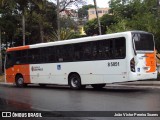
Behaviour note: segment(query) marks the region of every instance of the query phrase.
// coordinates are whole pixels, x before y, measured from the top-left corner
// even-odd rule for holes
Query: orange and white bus
[[[147,32],[139,31],[129,31],[125,32],[104,35],[88,37],[68,40],[53,42],[45,43],[16,47],[11,48],[7,49],[5,69],[6,81],[8,83],[15,83],[19,87],[29,84],[36,83],[41,85],[52,84],[65,85],[69,85],[73,89],[78,89],[83,88],[87,85],[91,85],[95,88],[102,88],[108,83],[109,83],[140,80],[153,79],[157,78],[156,62],[155,51],[154,53],[155,47],[154,38],[152,34]]]

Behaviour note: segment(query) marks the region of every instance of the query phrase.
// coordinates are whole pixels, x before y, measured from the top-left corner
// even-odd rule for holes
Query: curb
[[[130,82],[119,83],[117,84],[124,85],[138,85],[147,86],[145,85],[150,86],[160,86],[160,81],[134,81]]]
[[[144,89],[142,88],[156,89],[160,89],[160,81],[131,81],[133,82],[129,82],[117,83],[107,84],[106,87],[112,87],[110,88],[115,87],[119,87],[134,88],[140,88]],[[3,86],[11,86],[15,84],[11,83],[0,82],[0,85]]]
[[[120,84],[122,85],[118,84],[116,85],[112,85],[106,86],[106,88],[109,87],[109,88],[113,88],[113,89],[118,87],[118,88],[122,89],[120,88],[125,89],[160,89],[160,86],[156,86],[142,85],[132,85],[134,84],[130,85],[126,85],[122,84],[124,85]]]
[[[13,83],[10,83],[0,82],[0,85],[13,85]]]

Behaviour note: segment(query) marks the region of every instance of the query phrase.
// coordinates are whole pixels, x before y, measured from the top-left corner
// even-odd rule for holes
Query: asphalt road
[[[77,91],[76,90],[72,90],[68,87],[60,86],[51,86],[43,87],[35,86],[31,86],[24,88],[16,88],[15,86],[11,85],[0,85],[0,111],[14,111],[18,110],[23,111],[35,111],[33,110],[40,111],[160,111],[160,89],[143,88],[139,87],[137,88],[133,87],[119,86],[108,86],[101,90],[95,90],[90,87],[86,88],[85,90],[81,90]],[[101,119],[110,119],[107,117],[108,118],[102,117],[91,117],[84,118],[88,120]],[[149,118],[145,117],[145,119],[150,120],[159,120],[160,118],[160,117],[155,117]],[[130,118],[129,117],[123,118],[122,117],[117,120],[121,119],[124,120],[129,120]],[[140,118],[134,118],[134,120],[138,119],[143,120],[142,117]],[[65,118],[68,119],[76,119],[72,118],[68,117],[70,118]],[[116,120],[118,119],[116,118],[111,118]],[[82,118],[75,118],[77,119],[81,119]],[[62,118],[57,118],[60,119],[64,119]],[[50,119],[52,118],[47,118]]]

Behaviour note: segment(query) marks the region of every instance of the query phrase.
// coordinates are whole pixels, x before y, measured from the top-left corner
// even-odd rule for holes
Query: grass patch
[[[0,82],[4,82],[5,80],[4,79],[4,75],[0,75]]]

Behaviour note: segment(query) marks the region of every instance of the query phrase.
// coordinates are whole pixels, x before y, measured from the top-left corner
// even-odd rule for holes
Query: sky
[[[108,2],[111,0],[96,0],[97,4],[97,8],[98,7],[102,8],[109,7]],[[86,0],[87,2],[87,4],[94,4],[93,0]],[[47,0],[50,1],[55,2],[55,0]]]
[[[111,0],[96,0],[97,4],[97,8],[98,7],[102,8],[109,7],[108,2]],[[94,4],[93,0],[87,0],[87,4]]]

